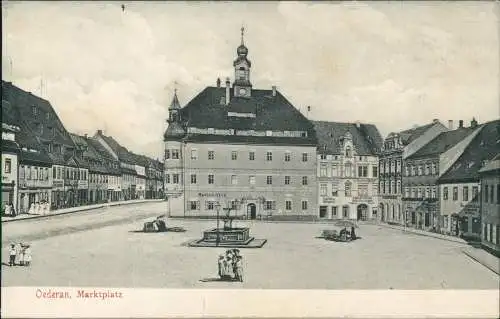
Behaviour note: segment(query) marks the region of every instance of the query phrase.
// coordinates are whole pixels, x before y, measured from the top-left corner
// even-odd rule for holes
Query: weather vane
[[[241,43],[243,46],[244,42],[244,27],[242,24],[241,31]]]

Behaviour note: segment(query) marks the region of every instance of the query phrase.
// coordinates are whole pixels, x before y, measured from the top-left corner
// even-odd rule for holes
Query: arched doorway
[[[365,204],[361,204],[357,206],[357,220],[363,220],[363,221],[367,220],[368,216],[368,206]]]
[[[256,219],[256,205],[253,203],[251,203],[247,205],[247,216],[251,217],[249,218],[252,219]]]

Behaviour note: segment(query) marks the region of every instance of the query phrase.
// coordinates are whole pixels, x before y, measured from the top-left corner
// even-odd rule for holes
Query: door
[[[357,208],[357,220],[367,220],[367,214],[368,208],[366,204],[359,204]]]
[[[247,209],[247,215],[251,216],[250,217],[250,219],[256,219],[256,205],[252,203],[250,204],[248,204]]]

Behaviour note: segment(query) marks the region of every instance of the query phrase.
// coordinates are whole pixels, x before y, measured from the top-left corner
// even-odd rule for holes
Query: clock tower
[[[244,44],[244,29],[242,26],[241,31],[241,45],[237,49],[237,57],[233,64],[235,71],[235,80],[233,84],[234,94],[235,97],[244,97],[251,98],[251,93],[252,85],[250,81],[250,74],[251,62],[247,58],[248,52],[248,48]]]

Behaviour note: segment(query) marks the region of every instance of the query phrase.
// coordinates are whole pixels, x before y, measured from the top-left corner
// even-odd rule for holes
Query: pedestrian
[[[242,258],[243,257],[240,256],[236,257],[235,268],[235,276],[237,281],[242,282],[243,282],[243,271]]]
[[[225,266],[227,279],[230,281],[233,281],[234,279],[234,275],[233,262],[232,258],[228,257],[226,259],[226,264]]]
[[[24,265],[26,266],[30,266],[30,265],[32,258],[30,246],[28,243],[25,247],[24,254]]]
[[[225,273],[224,272],[224,257],[223,255],[219,255],[218,264],[218,274],[221,280],[225,279],[223,278]]]
[[[19,256],[19,261],[18,259],[19,265],[24,266],[25,262],[25,253],[26,247],[24,243],[20,243]]]
[[[353,225],[351,228],[351,236],[352,240],[355,240],[356,239],[355,228]]]
[[[15,261],[17,256],[17,251],[15,245],[16,244],[11,244],[11,247],[9,251],[9,266],[13,266],[15,265]]]
[[[11,216],[12,214],[11,205],[9,202],[8,205],[7,203],[5,207],[4,214],[6,216]]]

